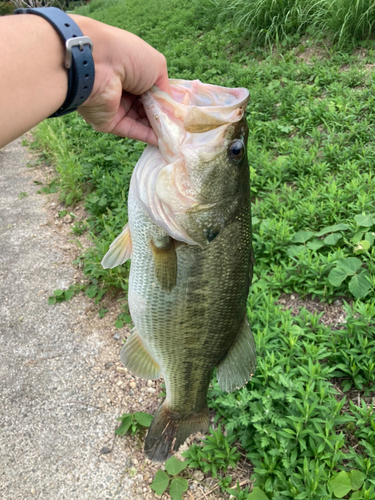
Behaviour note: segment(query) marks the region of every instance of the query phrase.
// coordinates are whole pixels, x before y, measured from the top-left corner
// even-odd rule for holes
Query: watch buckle
[[[81,52],[84,48],[84,45],[89,45],[92,53],[93,48],[93,44],[91,40],[88,36],[79,36],[81,37],[76,37],[68,39],[65,44],[66,48],[65,63],[65,67],[70,70],[72,63],[72,48],[76,46],[78,46]]]

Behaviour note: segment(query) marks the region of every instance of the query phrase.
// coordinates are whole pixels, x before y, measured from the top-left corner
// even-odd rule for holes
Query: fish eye
[[[229,149],[229,153],[230,157],[235,161],[238,161],[243,157],[245,149],[243,142],[240,140],[235,140],[230,144]]]

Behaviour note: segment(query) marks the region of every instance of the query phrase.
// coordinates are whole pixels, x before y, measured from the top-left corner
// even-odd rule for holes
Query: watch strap
[[[66,48],[65,66],[68,68],[68,89],[66,98],[62,106],[50,117],[56,117],[64,115],[74,111],[87,100],[91,93],[94,84],[95,74],[95,69],[92,54],[92,43],[89,37],[85,37],[76,23],[66,13],[59,9],[54,7],[43,7],[41,8],[28,8],[18,9],[13,13],[18,14],[32,14],[40,16],[49,22],[56,30],[63,40]]]

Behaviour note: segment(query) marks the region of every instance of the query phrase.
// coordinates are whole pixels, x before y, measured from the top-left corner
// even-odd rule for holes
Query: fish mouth
[[[203,134],[240,121],[244,114],[249,98],[249,90],[242,88],[228,88],[203,83],[198,80],[191,81],[171,79],[170,84],[172,96],[155,86],[141,96],[145,111],[151,125],[158,138],[160,150],[167,161],[172,161],[176,159],[176,154],[183,142],[189,142],[190,135]],[[205,137],[206,143],[215,142],[213,138]]]

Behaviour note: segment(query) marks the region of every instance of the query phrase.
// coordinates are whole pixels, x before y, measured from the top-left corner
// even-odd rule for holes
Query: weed
[[[218,470],[221,471],[226,472],[229,466],[234,468],[241,455],[236,448],[231,446],[236,439],[236,436],[231,433],[225,437],[220,425],[217,430],[210,429],[211,435],[208,435],[201,446],[194,444],[187,451],[183,452],[183,455],[187,460],[189,467],[196,468],[201,468],[205,473],[210,472],[216,478]]]
[[[72,233],[78,236],[80,236],[86,232],[89,227],[87,223],[84,221],[76,221],[72,227]]]
[[[105,308],[101,308],[98,312],[100,318],[102,318],[107,314],[109,310]]]
[[[131,414],[124,414],[120,417],[116,419],[122,422],[116,430],[114,434],[122,436],[129,432],[133,437],[138,433],[144,433],[145,429],[149,427],[153,419],[153,416],[147,413],[143,412],[138,412]]]
[[[123,312],[118,315],[115,325],[118,329],[122,328],[125,324],[129,324],[128,325],[132,323],[132,320],[130,314],[127,312]]]
[[[365,479],[365,474],[357,470],[354,469],[349,473],[342,471],[337,474],[330,480],[328,484],[330,490],[336,498],[342,498],[346,495],[351,491],[355,491],[359,493],[357,493],[351,496],[352,500],[360,498],[364,498],[359,491],[362,487]]]
[[[107,293],[107,289],[106,289],[98,284],[98,280],[95,278],[91,278],[89,285],[86,288],[85,292],[88,297],[92,299],[95,299],[95,303],[98,304],[106,293]]]
[[[187,467],[187,463],[180,461],[174,457],[172,457],[166,461],[165,466],[166,472],[159,470],[156,474],[151,486],[157,495],[161,495],[168,490],[169,494],[173,500],[182,500],[182,495],[188,488],[188,481],[184,478],[180,477],[179,474]]]
[[[77,293],[83,289],[83,287],[77,284],[74,284],[66,290],[64,290],[58,289],[54,290],[53,295],[48,298],[48,304],[51,305],[65,301],[69,301],[73,297],[75,293]]]
[[[224,18],[230,16],[234,18],[236,23],[240,26],[250,35],[253,42],[269,44],[271,46],[275,42],[285,46],[298,43],[302,35],[312,36],[315,40],[320,39],[324,36],[329,37],[341,47],[346,44],[368,39],[373,33],[374,27],[375,6],[371,0],[358,0],[354,2],[350,0],[289,0],[282,2],[271,0],[232,0],[228,2],[223,0],[209,0],[206,4],[211,2],[211,9],[215,9],[220,18]]]
[[[57,192],[58,188],[58,184],[56,180],[54,180],[47,184],[47,186],[43,186],[40,190],[37,191],[38,194],[52,194]]]
[[[51,305],[65,301],[70,301],[73,296],[81,291],[82,291],[86,290],[88,284],[84,284],[76,283],[72,285],[66,290],[64,290],[58,289],[54,290],[53,295],[48,298],[48,304]]]

